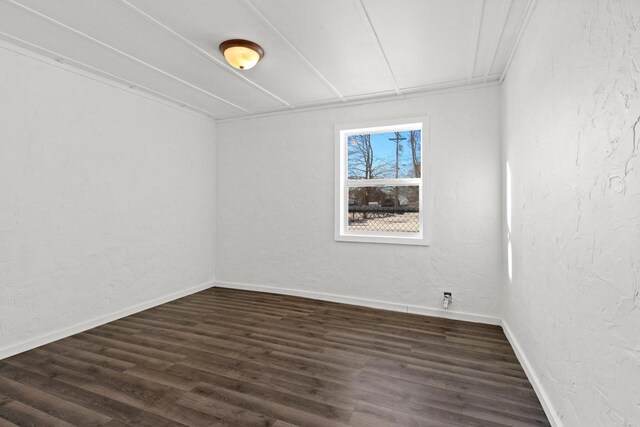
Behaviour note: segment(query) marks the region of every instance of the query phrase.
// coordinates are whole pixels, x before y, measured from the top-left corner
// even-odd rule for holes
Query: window
[[[370,124],[336,126],[337,151],[336,160],[336,240],[341,241],[427,245],[429,234],[427,183],[428,170],[424,161],[427,155],[428,120],[421,118]]]

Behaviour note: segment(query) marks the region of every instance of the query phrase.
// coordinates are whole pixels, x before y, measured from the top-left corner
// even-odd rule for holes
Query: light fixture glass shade
[[[229,40],[224,42],[220,45],[220,49],[228,63],[236,69],[247,70],[255,66],[260,59],[264,56],[264,52],[260,46],[252,42],[244,40]]]

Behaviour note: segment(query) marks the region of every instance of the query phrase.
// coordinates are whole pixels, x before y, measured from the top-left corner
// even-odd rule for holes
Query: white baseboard
[[[564,427],[548,396],[513,333],[504,320],[500,318],[482,315],[424,307],[385,302],[331,294],[276,287],[230,282],[216,281],[214,286],[235,289],[304,297],[319,300],[349,304],[373,308],[402,312],[481,323],[501,326],[532,386],[550,422],[553,427]]]
[[[410,313],[443,318],[495,325],[501,325],[501,319],[489,316],[456,311],[447,310],[430,307],[416,306],[365,299],[340,295],[276,287],[232,282],[226,282],[216,281],[214,286],[234,289],[254,291],[286,295],[304,297],[313,299],[354,305],[400,312]]]
[[[183,297],[209,288],[214,286],[214,282],[206,282],[206,283],[159,297],[152,300],[143,302],[121,310],[105,315],[65,328],[44,334],[0,349],[0,360],[46,344],[87,330],[104,324],[139,312]]]
[[[502,328],[516,355],[518,360],[526,374],[529,381],[532,385],[537,396],[550,422],[553,427],[562,427],[563,424],[553,406],[543,386],[529,361],[508,325],[504,319],[502,319]]]
[[[200,285],[159,297],[118,311],[89,320],[73,326],[61,329],[15,344],[0,349],[0,360],[107,323],[215,286],[220,287],[303,297],[320,300],[416,314],[502,326],[505,334],[536,393],[549,420],[554,427],[563,427],[562,423],[539,379],[510,328],[504,319],[488,316],[433,308],[378,301],[339,295],[259,285],[254,285],[231,282],[207,282]]]

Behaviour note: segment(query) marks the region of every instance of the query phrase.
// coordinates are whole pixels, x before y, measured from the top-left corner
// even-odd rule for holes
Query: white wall
[[[215,126],[212,122],[124,90],[69,71],[46,60],[15,53],[3,44],[0,48],[0,357],[27,347],[41,336],[54,336],[62,330],[74,331],[77,326],[171,294],[184,292],[190,288],[213,281],[215,213]]]
[[[453,310],[498,317],[501,277],[501,260],[499,87],[489,87],[473,90],[426,95],[393,101],[222,122],[218,123],[218,199],[217,282],[268,286],[325,294],[331,294],[400,304],[441,308],[444,290],[453,291]],[[430,115],[433,209],[432,246],[425,247],[339,242],[334,241],[334,124]]]
[[[512,170],[513,225],[513,281],[505,280],[505,318],[524,351],[560,418],[568,426],[640,426],[640,155],[640,89],[640,8],[636,0],[596,1],[591,0],[553,1],[539,1],[505,84],[503,109],[505,156]]]

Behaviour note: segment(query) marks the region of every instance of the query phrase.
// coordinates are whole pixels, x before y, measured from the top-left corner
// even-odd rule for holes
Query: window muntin
[[[426,201],[425,157],[427,120],[423,118],[418,120],[393,121],[373,126],[336,126],[336,135],[338,142],[336,192],[336,240],[387,243],[428,244]]]

